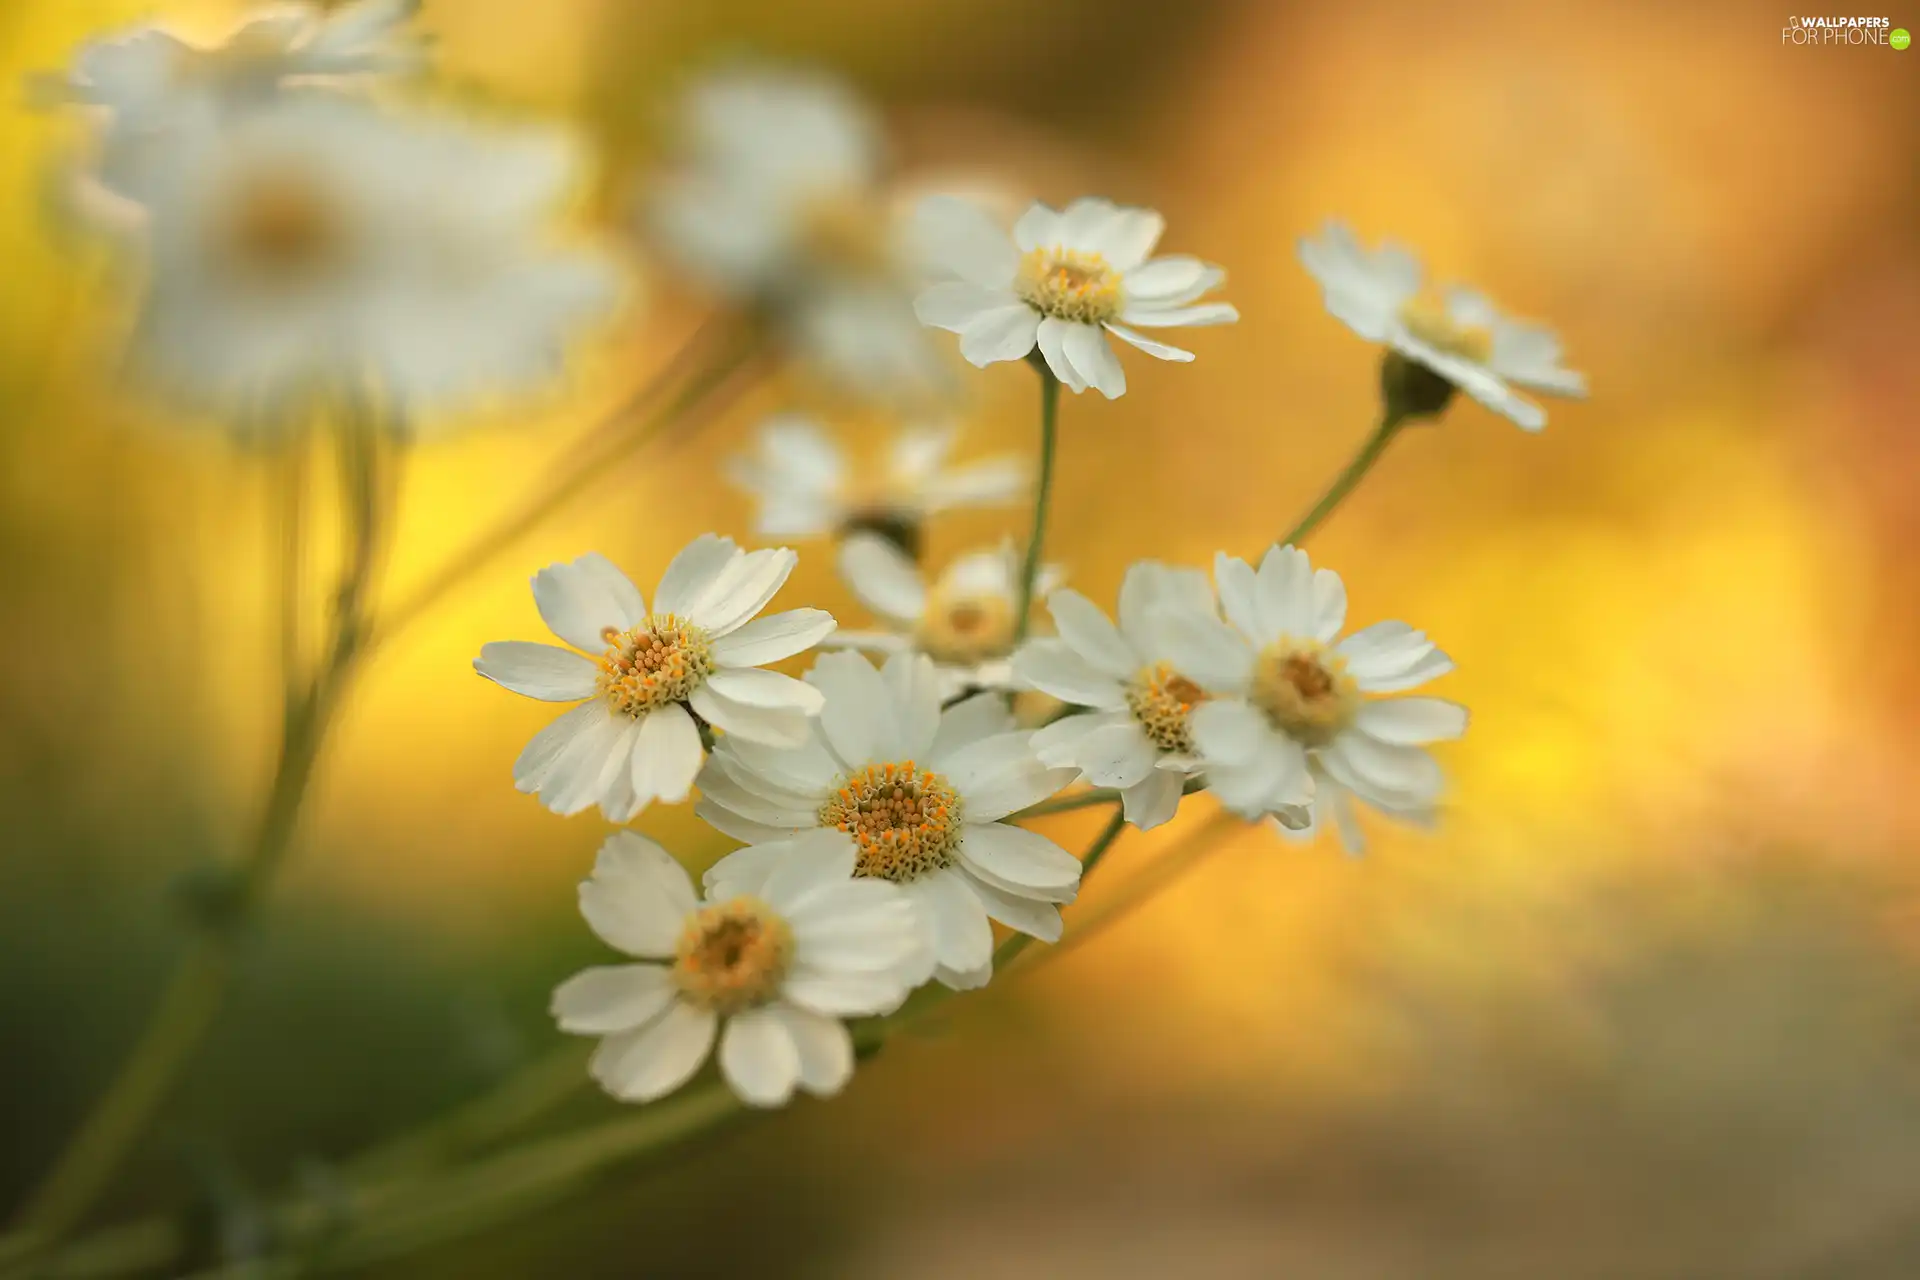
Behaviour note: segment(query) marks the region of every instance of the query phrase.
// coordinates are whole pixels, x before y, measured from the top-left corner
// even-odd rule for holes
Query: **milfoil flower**
[[[553,634],[584,653],[544,644],[514,641],[488,643],[473,664],[481,675],[515,692],[550,703],[586,700],[535,736],[513,765],[515,786],[564,816],[597,804],[610,821],[625,822],[656,798],[672,804],[686,798],[705,755],[700,724],[777,748],[806,742],[823,697],[813,685],[760,667],[807,650],[833,631],[834,619],[822,610],[807,608],[756,618],[788,578],[798,558],[788,548],[743,552],[729,539],[707,533],[676,554],[657,587],[651,612],[637,586],[597,552],[543,570],[531,580],[537,608]]]
[[[556,241],[554,219],[577,182],[577,155],[566,136],[545,130],[488,128],[444,118],[397,117],[347,97],[289,97],[210,127],[183,129],[164,144],[165,158],[132,194],[144,209],[147,277],[130,356],[135,370],[191,407],[217,410],[228,423],[260,429],[284,423],[311,399],[354,389],[385,405],[432,413],[539,389],[561,372],[565,350],[584,325],[605,315],[620,287],[610,258]]]
[[[873,533],[853,533],[840,542],[837,559],[838,572],[857,598],[878,616],[887,629],[838,632],[829,647],[853,648],[876,654],[923,653],[934,661],[944,701],[970,689],[1006,689],[1010,684],[1021,559],[1010,541],[954,558],[930,585],[919,565],[893,540]],[[1056,587],[1064,575],[1057,566],[1042,565],[1034,591],[1037,598]]]
[[[797,1088],[821,1097],[838,1093],[851,1076],[855,1055],[843,1018],[889,1013],[927,976],[929,964],[916,913],[901,890],[883,881],[853,879],[854,854],[845,841],[803,836],[779,848],[779,858],[724,858],[710,873],[714,888],[698,901],[688,874],[660,846],[629,831],[608,838],[579,894],[582,914],[598,937],[641,963],[587,969],[558,987],[551,1008],[563,1032],[602,1037],[588,1069],[606,1091],[622,1101],[648,1102],[681,1087],[704,1062],[718,1037],[721,1074],[743,1102],[766,1108],[785,1104]]]
[[[942,982],[959,989],[983,985],[991,975],[991,919],[1050,943],[1061,935],[1058,905],[1075,899],[1080,875],[1080,862],[1049,839],[1004,820],[1055,793],[1073,777],[1073,771],[1044,767],[1031,753],[1028,733],[1015,731],[1002,698],[984,694],[943,711],[933,665],[923,656],[897,655],[878,671],[860,654],[822,654],[807,677],[826,701],[812,737],[798,749],[774,749],[733,736],[720,740],[700,777],[697,812],[718,829],[755,846],[734,856],[747,862],[776,864],[784,855],[777,842],[806,831],[835,830],[855,853],[855,875],[899,883],[915,903]]]
[[[840,445],[811,420],[791,413],[770,420],[760,428],[755,455],[734,459],[727,472],[732,480],[759,500],[754,530],[763,537],[806,537],[869,528],[899,541],[917,546],[920,528],[931,515],[967,507],[1004,505],[1024,498],[1031,470],[1023,460],[1003,456],[957,466],[947,465],[958,433],[952,426],[914,426],[902,430],[884,457],[849,461]]]
[[[1318,801],[1314,779],[1322,776],[1380,810],[1397,816],[1430,810],[1443,788],[1442,770],[1421,744],[1460,737],[1468,726],[1466,708],[1431,696],[1374,700],[1367,696],[1408,690],[1451,670],[1452,662],[1421,633],[1400,622],[1380,622],[1335,642],[1346,620],[1346,591],[1338,574],[1313,570],[1305,552],[1289,546],[1270,548],[1258,569],[1223,553],[1216,558],[1215,581],[1225,622],[1208,610],[1170,609],[1155,617],[1176,666],[1212,695],[1193,711],[1189,723],[1211,790],[1224,805],[1244,815],[1287,815],[1289,806]]]
[[[1118,627],[1078,591],[1056,590],[1046,600],[1059,636],[1030,641],[1013,656],[1013,681],[1091,711],[1062,718],[1036,732],[1032,746],[1043,764],[1076,768],[1083,782],[1121,789],[1125,818],[1145,830],[1173,817],[1187,781],[1200,771],[1189,718],[1208,695],[1195,681],[1177,669],[1161,636],[1157,617],[1165,611],[1212,613],[1214,593],[1203,572],[1141,561],[1128,568],[1120,590]]]
[[[960,352],[976,366],[1026,358],[1037,345],[1054,376],[1077,393],[1092,386],[1111,399],[1125,393],[1125,372],[1105,336],[1109,333],[1160,359],[1186,362],[1194,358],[1190,352],[1153,340],[1125,326],[1163,327],[1226,324],[1239,318],[1232,304],[1197,301],[1225,280],[1224,270],[1188,256],[1149,259],[1163,229],[1163,218],[1153,210],[1119,207],[1101,198],[1078,199],[1062,213],[1035,202],[1014,226],[1011,239],[978,206],[950,197],[931,197],[920,204],[921,240],[940,268],[956,278],[929,286],[915,301],[922,322],[961,334]]]
[[[1365,339],[1385,345],[1390,352],[1383,376],[1390,400],[1409,417],[1430,416],[1443,410],[1455,387],[1531,432],[1546,424],[1546,412],[1514,391],[1515,385],[1553,396],[1584,397],[1585,376],[1560,366],[1561,346],[1551,329],[1503,317],[1484,295],[1456,286],[1437,305],[1422,296],[1420,263],[1410,252],[1390,242],[1371,252],[1362,247],[1345,224],[1329,221],[1318,238],[1303,238],[1298,246],[1301,262],[1321,285],[1327,310]]]

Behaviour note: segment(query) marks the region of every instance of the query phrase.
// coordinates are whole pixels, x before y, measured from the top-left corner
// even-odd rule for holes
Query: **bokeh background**
[[[1432,268],[1558,327],[1595,392],[1532,438],[1470,404],[1407,436],[1313,548],[1348,578],[1355,622],[1407,618],[1456,656],[1446,692],[1474,708],[1443,829],[1431,837],[1376,828],[1369,857],[1238,836],[1100,937],[997,987],[864,1069],[849,1092],[471,1242],[388,1266],[390,1276],[1220,1277],[1895,1280],[1920,1273],[1920,913],[1913,854],[1920,690],[1914,407],[1920,400],[1920,50],[1783,48],[1784,10],[1756,3],[1122,3],[1116,0],[429,1],[445,76],[478,99],[575,120],[606,158],[597,209],[614,224],[681,77],[713,56],[752,52],[841,70],[888,111],[903,172],[970,172],[1056,203],[1091,190],[1166,212],[1169,248],[1226,263],[1241,325],[1193,333],[1194,366],[1133,360],[1124,400],[1068,399],[1053,550],[1092,597],[1109,601],[1129,560],[1257,550],[1309,502],[1371,422],[1375,355],[1324,314],[1292,244],[1330,215],[1419,246]],[[25,109],[0,115],[0,1064],[0,1203],[16,1199],[109,1076],[181,944],[180,879],[235,852],[271,762],[278,700],[265,567],[262,466],[127,395],[113,373],[123,284],[45,215],[65,133]],[[110,1208],[211,1205],[234,1243],[267,1199],[553,1050],[547,991],[603,952],[576,918],[573,892],[605,830],[597,814],[559,820],[510,787],[509,762],[549,711],[477,680],[468,662],[484,640],[541,634],[525,580],[537,566],[600,548],[650,585],[670,551],[705,529],[745,530],[748,507],[717,475],[758,419],[806,393],[776,382],[686,444],[623,468],[381,652],[360,683],[326,762],[294,862],[249,943],[246,976],[202,1061]],[[415,584],[699,322],[700,304],[656,277],[646,303],[585,360],[569,395],[422,450],[409,462],[389,586]],[[104,0],[17,0],[0,7],[0,81],[63,65],[80,39],[156,9]],[[1001,365],[967,377],[971,449],[1032,448],[1032,375]],[[1074,913],[1096,916],[1205,818],[1198,806],[1168,830],[1125,840]],[[684,809],[639,821],[697,868],[725,850]],[[814,544],[784,598],[860,616]],[[935,559],[1019,524],[988,512],[936,527]],[[219,30],[236,7],[180,2],[163,15]],[[808,405],[854,434],[888,425],[825,402]],[[584,1094],[566,1120],[611,1116],[615,1104]]]

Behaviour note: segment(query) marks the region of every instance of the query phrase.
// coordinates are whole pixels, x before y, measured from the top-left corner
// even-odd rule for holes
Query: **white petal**
[[[977,285],[1003,288],[1013,279],[1020,257],[1007,233],[977,203],[951,196],[937,195],[924,198],[914,211],[912,237],[920,256],[930,263]]]
[[[1034,347],[1041,316],[1022,302],[977,315],[961,334],[960,349],[962,356],[978,368],[996,362],[1024,359]]]
[[[634,832],[622,831],[610,836],[600,847],[592,874],[579,888],[579,909],[593,932],[609,945],[640,959],[663,959],[671,956],[686,919],[698,906],[689,874],[660,845]]]
[[[1093,786],[1126,788],[1137,784],[1154,772],[1158,750],[1136,722],[1105,727],[1086,736],[1078,746],[1074,762]]]
[[[1250,644],[1262,645],[1274,639],[1261,625],[1258,604],[1259,595],[1257,571],[1246,561],[1222,552],[1216,554],[1214,572],[1221,608],[1226,618]]]
[[[1017,682],[1071,703],[1108,710],[1126,706],[1125,692],[1119,680],[1096,669],[1064,641],[1055,637],[1026,642],[1012,658],[1012,673]]]
[[[590,717],[555,759],[536,788],[541,800],[552,812],[568,817],[600,802],[621,770],[628,766],[638,727],[632,717],[611,713],[604,702],[596,700],[581,705],[599,711],[599,717]],[[614,820],[625,821],[631,814],[621,814]],[[517,783],[522,791],[536,789]]]
[[[1119,324],[1109,323],[1105,326],[1107,331],[1146,353],[1160,359],[1173,362],[1192,362],[1196,357],[1190,351],[1157,341]]]
[[[944,700],[942,682],[933,662],[924,655],[903,651],[889,657],[881,670],[883,680],[890,689],[899,735],[898,750],[905,759],[926,759],[939,730]]]
[[[1156,211],[1138,208],[1121,208],[1115,212],[1098,234],[1097,251],[1101,253],[1113,268],[1126,273],[1130,294],[1133,281],[1131,273],[1148,259],[1164,231],[1164,217]]]
[[[990,955],[988,960],[973,969],[961,970],[937,965],[933,975],[943,984],[954,991],[966,991],[979,989],[987,985],[992,975],[992,960]]]
[[[1127,272],[1125,280],[1126,296],[1133,302],[1152,305],[1164,309],[1194,300],[1224,280],[1224,272],[1194,257],[1183,255],[1174,255],[1155,259]]]
[[[734,559],[695,601],[687,616],[717,639],[741,627],[761,611],[784,584],[797,563],[797,554],[786,547],[749,552]]]
[[[1075,367],[1066,353],[1064,344],[1067,333],[1076,326],[1049,316],[1041,322],[1036,332],[1036,342],[1049,369],[1057,379],[1075,393],[1083,392],[1088,384]]]
[[[1014,730],[1015,722],[1006,698],[998,693],[986,692],[967,698],[942,712],[934,739],[925,754],[929,760],[945,759],[963,746],[978,740]]]
[[[1152,561],[1139,561],[1128,567],[1119,591],[1117,616],[1122,634],[1142,657],[1158,657],[1158,635],[1151,616],[1158,610],[1188,611],[1210,616],[1217,614],[1214,592],[1204,572],[1197,569],[1170,566]],[[1155,652],[1146,652],[1150,645]]]
[[[936,771],[944,774],[964,799],[968,821],[995,821],[1006,813],[1039,801],[1072,780],[1070,770],[1062,779],[1054,776],[1059,771],[1046,768],[1031,754],[1031,733],[1017,730],[967,744],[946,757],[935,759],[932,763]],[[998,809],[1003,802],[1012,807],[987,816],[989,810]],[[1021,795],[1034,795],[1023,804],[1014,802]]]
[[[1015,246],[1022,252],[1030,252],[1035,249],[1052,247],[1059,242],[1059,216],[1057,212],[1043,203],[1035,201],[1028,207],[1014,225],[1012,235]]]
[[[1258,575],[1258,602],[1260,623],[1264,633],[1269,636],[1287,635],[1303,638],[1313,635],[1315,622],[1312,569],[1306,552],[1290,546],[1276,547],[1268,550],[1261,563]]]
[[[1097,389],[1108,399],[1118,398],[1127,390],[1124,370],[1100,326],[1087,324],[1070,325],[1062,340],[1064,352],[1076,371],[1087,385]]]
[[[1035,731],[1030,741],[1030,748],[1038,759],[1052,767],[1075,766],[1080,745],[1084,739],[1097,730],[1113,725],[1124,725],[1133,723],[1130,711],[1067,715]]]
[[[1052,903],[1006,892],[975,877],[970,879],[969,886],[982,903],[989,918],[1017,931],[1031,936],[1042,942],[1056,943],[1062,935],[1062,923],[1058,906]]]
[[[1355,722],[1357,728],[1377,739],[1391,744],[1408,745],[1455,739],[1463,735],[1468,725],[1468,710],[1461,705],[1441,699],[1425,697],[1411,697],[1367,702],[1359,710]]]
[[[751,1106],[770,1107],[782,1105],[789,1100],[800,1078],[800,1057],[784,1021],[767,1009],[754,1009],[736,1015],[728,1020],[720,1041],[720,1068],[736,1095]]]
[[[669,704],[650,713],[641,720],[631,759],[631,783],[636,797],[643,805],[656,798],[667,803],[680,803],[686,799],[706,757],[698,730],[687,710],[678,704]]]
[[[817,723],[835,757],[849,769],[880,761],[904,760],[906,756],[897,754],[901,736],[888,689],[878,670],[863,656],[851,653],[827,653],[819,657],[806,679],[820,689],[826,698]]]
[[[939,966],[965,973],[991,962],[992,929],[982,903],[959,873],[949,869],[923,876],[905,887],[914,901]]]
[[[775,671],[754,667],[723,667],[709,675],[706,685],[714,694],[735,704],[760,709],[793,710],[810,715],[817,715],[824,703],[824,696],[819,689],[800,680]]]
[[[1061,639],[1098,671],[1120,679],[1128,679],[1142,664],[1141,657],[1134,651],[1111,621],[1082,594],[1071,589],[1059,589],[1047,596],[1047,606],[1056,624]]]
[[[854,1068],[854,1056],[852,1039],[845,1025],[836,1019],[819,1015],[782,1001],[769,1007],[769,1012],[782,1020],[799,1056],[799,1087],[818,1097],[829,1097],[839,1093],[850,1079]]]
[[[1082,865],[1071,853],[1040,834],[1004,823],[968,824],[959,849],[960,862],[977,877],[1007,893],[1054,902],[1071,902],[1077,894]]]
[[[1055,232],[1059,244],[1066,248],[1099,252],[1101,242],[1100,235],[1121,210],[1113,202],[1101,197],[1082,197],[1072,202],[1060,215]]]
[[[1216,302],[1177,308],[1158,308],[1145,304],[1127,307],[1119,318],[1128,324],[1149,327],[1183,327],[1221,325],[1235,322],[1240,318],[1237,309],[1230,303]]]
[[[553,633],[578,649],[592,653],[604,651],[609,645],[603,634],[608,629],[625,630],[643,621],[645,614],[634,617],[620,595],[608,587],[607,569],[618,575],[609,564],[603,571],[594,561],[604,562],[604,558],[589,554],[569,563],[556,563],[538,572],[532,580],[533,593],[542,619]]]
[[[837,624],[830,613],[820,609],[804,608],[760,617],[714,642],[712,655],[720,665],[727,667],[755,667],[782,660],[813,647],[833,632]]]
[[[561,1030],[572,1034],[603,1035],[633,1030],[648,1023],[665,1012],[676,996],[677,988],[665,966],[645,963],[589,968],[570,978],[554,991],[549,1008]]]
[[[611,715],[604,701],[596,699],[585,703],[560,716],[539,731],[517,757],[512,769],[512,776],[517,790],[526,793],[536,792],[541,788],[577,737],[597,727]]]
[[[484,677],[514,692],[545,701],[574,701],[594,696],[599,668],[591,659],[557,646],[517,641],[485,643],[473,666]]]
[[[1313,634],[1321,643],[1330,643],[1344,626],[1347,610],[1347,593],[1342,580],[1335,571],[1323,568],[1314,573],[1312,590],[1314,625]]]
[[[1438,763],[1428,752],[1416,746],[1388,744],[1361,733],[1346,732],[1320,754],[1325,766],[1339,781],[1364,797],[1403,807],[1428,803],[1438,798],[1444,787],[1444,777]]]
[[[1175,814],[1183,795],[1185,780],[1180,772],[1164,769],[1154,769],[1140,782],[1126,789],[1122,795],[1124,817],[1139,830],[1149,830],[1170,820]]]
[[[710,1052],[718,1024],[715,1015],[677,1001],[665,1014],[641,1030],[608,1037],[594,1053],[588,1070],[609,1094],[626,1102],[649,1102],[673,1092],[693,1076]]]
[[[703,797],[695,803],[694,813],[703,821],[733,839],[752,845],[780,840],[794,833],[797,828],[773,826],[744,817],[722,804],[710,798]]]
[[[804,745],[814,733],[813,721],[806,710],[788,706],[768,707],[745,704],[723,696],[709,686],[703,685],[689,694],[689,707],[710,724],[735,739],[777,748],[796,748]]]
[[[884,970],[862,971],[817,968],[797,962],[782,985],[782,996],[795,1004],[817,1014],[844,1017],[862,1017],[891,1013],[901,1004],[904,982],[897,974]],[[920,929],[927,929],[926,917],[921,913],[917,917]]]
[[[1240,763],[1209,768],[1207,775],[1209,789],[1224,806],[1244,816],[1254,817],[1292,805],[1307,803],[1312,799],[1312,784],[1304,751],[1298,743],[1282,734],[1269,734],[1256,754]]]
[[[1401,668],[1395,674],[1380,674],[1354,675],[1361,691],[1371,693],[1396,693],[1415,688],[1450,672],[1454,665],[1450,657],[1435,647]]]
[[[964,332],[980,315],[1018,305],[1018,299],[1005,288],[986,288],[963,281],[949,281],[933,285],[922,291],[914,300],[915,314],[923,324],[955,332]]]
[[[1257,710],[1244,702],[1228,699],[1205,701],[1190,714],[1189,725],[1195,744],[1203,758],[1211,763],[1233,765],[1251,762],[1265,749],[1274,732],[1265,717]]]
[[[687,617],[693,606],[721,574],[741,553],[732,539],[709,533],[700,536],[680,551],[670,563],[656,590],[655,607],[659,613]]]
[[[898,624],[910,626],[920,621],[926,606],[926,585],[916,564],[897,546],[889,540],[871,534],[855,534],[843,539],[837,553],[839,573],[852,591],[869,609]]]
[[[1233,692],[1244,688],[1251,675],[1255,655],[1253,649],[1241,635],[1218,619],[1185,611],[1162,610],[1156,617],[1155,624],[1168,658],[1181,673],[1210,691]]]

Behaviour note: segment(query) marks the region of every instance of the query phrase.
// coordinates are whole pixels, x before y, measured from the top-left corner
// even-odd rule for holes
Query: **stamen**
[[[857,848],[855,875],[905,883],[951,864],[962,830],[961,803],[957,792],[944,777],[909,761],[871,765],[847,775],[817,814],[821,826],[845,831],[854,838]]]
[[[599,661],[602,669],[597,681],[600,692],[616,710],[637,717],[673,703],[683,702],[703,684],[714,668],[711,641],[704,629],[671,614],[650,616],[638,626],[623,633],[609,626],[601,634],[611,645]]]
[[[1175,671],[1169,663],[1163,662],[1140,670],[1129,682],[1126,691],[1129,709],[1155,746],[1164,753],[1193,754],[1196,748],[1191,736],[1190,713],[1207,695],[1199,686]]]
[[[1484,328],[1463,325],[1455,321],[1443,308],[1414,298],[1403,305],[1400,312],[1401,322],[1414,337],[1442,352],[1483,364],[1492,357],[1492,333]]]
[[[672,976],[684,999],[697,1006],[725,1016],[759,1005],[775,997],[793,961],[794,941],[790,926],[764,902],[747,895],[701,909],[690,916],[677,944]]]
[[[1357,684],[1346,672],[1346,658],[1319,642],[1284,635],[1257,655],[1250,699],[1280,731],[1309,746],[1324,746],[1351,724],[1360,702]]]
[[[1015,294],[1046,316],[1076,323],[1100,324],[1117,319],[1125,307],[1123,280],[1100,253],[1055,247],[1031,250],[1022,257],[1014,285]]]

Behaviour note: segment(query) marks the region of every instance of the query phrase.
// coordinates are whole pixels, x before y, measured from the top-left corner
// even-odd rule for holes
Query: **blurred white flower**
[[[930,964],[914,907],[892,883],[853,878],[854,853],[846,841],[816,834],[791,841],[771,857],[723,859],[709,874],[715,888],[700,902],[686,871],[652,840],[624,831],[604,842],[591,877],[580,888],[580,911],[599,938],[642,963],[589,968],[559,986],[551,1010],[563,1032],[602,1037],[588,1069],[610,1095],[625,1101],[645,1103],[681,1087],[704,1062],[718,1037],[720,1072],[740,1100],[761,1108],[784,1105],[798,1088],[819,1097],[837,1094],[853,1074],[854,1048],[842,1018],[891,1013],[927,975]]]
[[[608,311],[620,288],[614,264],[600,252],[555,243],[553,217],[575,185],[577,153],[563,134],[539,128],[484,128],[443,118],[396,117],[344,97],[289,97],[212,125],[175,131],[135,196],[144,209],[147,277],[131,354],[136,371],[187,404],[269,421],[297,410],[309,398],[354,388],[409,415],[470,407],[496,395],[532,391],[556,376],[575,331]]]
[[[812,421],[797,415],[785,415],[766,422],[759,431],[756,454],[735,459],[729,466],[729,477],[760,501],[754,530],[764,537],[803,537],[871,527],[909,537],[932,515],[959,508],[1008,504],[1020,500],[1028,489],[1030,469],[1021,458],[1000,457],[958,466],[947,465],[958,432],[951,426],[911,427],[902,430],[885,457],[850,463],[840,445]]]
[[[1165,611],[1213,613],[1213,590],[1203,572],[1140,561],[1128,569],[1120,589],[1118,627],[1078,591],[1056,590],[1047,599],[1059,636],[1029,641],[1012,658],[1014,681],[1091,711],[1062,718],[1036,732],[1032,747],[1044,764],[1073,767],[1091,785],[1121,789],[1125,818],[1143,830],[1173,818],[1187,780],[1200,772],[1189,717],[1208,695],[1170,660],[1156,620]]]
[[[1585,376],[1560,366],[1561,346],[1555,334],[1547,328],[1506,318],[1482,294],[1462,288],[1449,289],[1441,306],[1422,299],[1420,262],[1406,249],[1388,242],[1372,252],[1362,248],[1347,225],[1328,222],[1318,238],[1303,238],[1298,245],[1301,262],[1322,287],[1326,310],[1360,335],[1439,377],[1439,386],[1413,384],[1405,398],[1418,415],[1438,413],[1453,386],[1527,430],[1536,432],[1547,423],[1544,410],[1514,392],[1513,385],[1564,398],[1585,396]],[[1388,372],[1402,377],[1409,371],[1390,368]]]
[[[857,96],[840,81],[799,71],[736,69],[713,75],[693,86],[682,106],[675,167],[661,177],[650,195],[646,215],[665,254],[692,280],[736,303],[770,316],[797,355],[846,387],[882,397],[922,392],[941,377],[938,359],[912,313],[913,263],[886,189],[886,167],[880,126]]]
[[[823,697],[811,684],[759,667],[810,649],[835,628],[831,615],[811,607],[756,618],[788,578],[798,557],[788,548],[742,552],[731,540],[707,533],[684,548],[666,568],[649,611],[640,590],[616,567],[597,552],[543,570],[531,580],[538,611],[554,634],[583,653],[545,644],[514,641],[486,643],[473,665],[482,676],[523,695],[549,702],[584,701],[536,735],[513,765],[515,786],[538,795],[550,810],[568,816],[597,803],[608,819],[623,823],[656,798],[672,804],[686,798],[705,755],[699,721],[738,737],[785,748],[806,741]]]
[[[940,269],[955,278],[932,285],[919,295],[915,308],[923,323],[961,334],[960,352],[976,366],[1025,358],[1038,346],[1054,376],[1077,393],[1092,386],[1111,399],[1125,393],[1125,372],[1105,336],[1109,333],[1162,360],[1192,361],[1192,353],[1151,339],[1125,326],[1163,327],[1226,324],[1239,318],[1232,304],[1198,300],[1225,280],[1224,270],[1188,256],[1149,259],[1165,225],[1159,213],[1094,198],[1078,199],[1062,213],[1035,202],[1013,227],[1011,238],[979,207],[964,200],[934,196],[920,203],[918,237]]]
[[[983,985],[991,977],[992,939],[989,918],[1049,943],[1061,936],[1058,905],[1075,899],[1081,866],[1071,854],[1044,837],[1001,820],[1058,792],[1074,771],[1046,768],[1031,753],[1028,733],[1015,731],[1002,696],[986,693],[942,711],[938,678],[925,656],[895,655],[878,671],[860,654],[821,655],[806,679],[823,693],[825,703],[812,735],[801,748],[771,748],[733,736],[720,740],[700,776],[697,812],[721,831],[754,846],[733,856],[743,862],[776,865],[786,855],[774,841],[821,828],[842,832],[856,852],[855,875],[900,883],[917,905],[941,982],[962,989]]]
[[[994,548],[970,552],[951,560],[930,586],[921,567],[891,539],[874,533],[853,532],[842,540],[837,551],[838,572],[855,596],[880,618],[887,630],[838,631],[828,647],[857,649],[875,654],[924,653],[934,661],[944,701],[970,689],[1007,689],[1010,685],[1022,560],[1009,539]],[[1035,587],[1035,599],[1042,598],[1065,577],[1057,566],[1042,565]]]
[[[1293,821],[1291,806],[1318,801],[1314,777],[1325,776],[1356,797],[1396,817],[1430,811],[1443,788],[1442,770],[1421,744],[1460,737],[1468,726],[1466,708],[1431,696],[1370,700],[1363,695],[1406,691],[1452,670],[1451,660],[1420,633],[1400,622],[1377,623],[1334,643],[1346,619],[1346,590],[1333,570],[1313,570],[1306,553],[1290,546],[1270,548],[1258,569],[1224,553],[1216,557],[1215,579],[1224,622],[1210,610],[1168,608],[1153,619],[1178,669],[1213,695],[1192,711],[1190,726],[1211,790],[1224,805],[1250,818],[1271,813]],[[1329,797],[1336,817],[1343,817],[1344,799]]]

